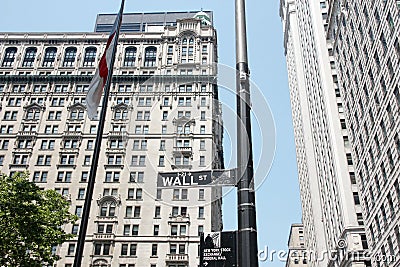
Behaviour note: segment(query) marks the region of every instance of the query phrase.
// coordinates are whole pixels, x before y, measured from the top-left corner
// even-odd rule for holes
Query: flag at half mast
[[[119,27],[122,20],[122,7],[117,16],[107,42],[105,50],[100,60],[99,65],[91,82],[89,86],[88,91],[86,98],[87,112],[89,119],[93,120],[97,116],[97,112],[103,91],[103,88],[106,83],[107,78],[111,78],[112,74],[112,60],[115,55],[117,36],[119,33]]]

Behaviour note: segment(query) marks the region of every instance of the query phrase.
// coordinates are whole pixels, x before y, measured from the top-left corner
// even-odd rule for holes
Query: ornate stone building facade
[[[218,99],[218,88],[213,82],[216,74],[217,50],[217,35],[212,23],[212,12],[172,12],[165,13],[128,14],[124,16],[116,58],[100,158],[90,216],[83,262],[83,266],[111,266],[115,267],[154,266],[182,267],[198,265],[199,233],[203,231],[217,231],[222,229],[221,190],[215,187],[156,188],[157,172],[223,169],[221,108]],[[96,133],[97,121],[90,121],[86,115],[85,98],[88,86],[103,52],[111,25],[117,15],[98,15],[95,33],[0,33],[0,94],[1,112],[0,158],[1,172],[10,174],[28,169],[32,180],[44,189],[53,188],[71,201],[71,211],[79,215],[82,211]],[[53,249],[61,257],[56,266],[72,267],[76,243],[76,239]],[[78,233],[79,220],[76,225],[65,225],[66,232]]]

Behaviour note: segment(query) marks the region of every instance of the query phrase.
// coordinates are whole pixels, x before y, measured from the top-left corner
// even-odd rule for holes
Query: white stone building
[[[198,251],[199,233],[203,231],[218,231],[222,230],[221,193],[219,188],[204,187],[156,189],[157,172],[223,169],[222,122],[217,87],[213,82],[216,73],[217,51],[217,35],[212,23],[212,12],[169,12],[163,13],[129,14],[124,15],[117,52],[99,163],[84,252],[83,266],[142,267],[166,266],[171,267],[197,266],[199,262]],[[0,164],[3,174],[29,170],[31,179],[44,189],[55,189],[71,201],[71,211],[79,215],[82,211],[98,121],[91,121],[86,117],[85,98],[88,86],[104,50],[109,31],[115,18],[115,15],[98,15],[94,33],[0,33],[0,131]],[[72,267],[76,243],[76,239],[53,249],[61,258],[55,266]],[[78,233],[80,220],[76,225],[65,225],[67,232]]]
[[[340,90],[343,101],[343,108],[349,131],[349,138],[352,146],[355,172],[360,191],[360,201],[362,205],[368,242],[373,266],[399,266],[400,262],[400,146],[400,96],[399,92],[400,72],[400,1],[368,1],[330,1],[326,4],[328,9],[327,24],[327,39],[332,48],[332,54],[335,58]]]
[[[296,149],[306,248],[309,252],[316,256],[308,262],[308,266],[370,266],[362,211],[359,192],[355,176],[355,172],[343,104],[337,80],[337,73],[331,47],[326,41],[326,21],[328,10],[328,3],[324,1],[294,0],[281,0],[280,14],[283,24],[285,53],[287,61],[288,74]]]
[[[304,240],[304,228],[302,224],[292,224],[291,226],[288,243],[288,249],[289,249],[286,262],[286,267],[306,267],[308,263],[309,257],[306,250]]]

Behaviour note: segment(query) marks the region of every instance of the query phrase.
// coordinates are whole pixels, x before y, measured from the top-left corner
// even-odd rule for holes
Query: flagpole
[[[239,181],[237,185],[238,219],[238,246],[237,251],[239,267],[258,267],[258,253],[257,236],[256,215],[253,160],[251,124],[250,89],[249,79],[250,73],[248,64],[246,27],[245,0],[235,0],[235,20],[236,42],[236,63],[237,75],[236,79],[237,101],[237,158]]]
[[[104,88],[104,92],[101,111],[99,121],[92,160],[88,182],[85,199],[81,221],[79,229],[79,233],[76,251],[74,261],[74,267],[81,267],[87,229],[91,206],[93,195],[94,187],[98,164],[101,147],[103,133],[107,110],[110,87],[112,82],[112,77],[115,58],[115,54],[117,49],[118,42],[120,29],[124,7],[125,0],[122,0],[121,4],[116,32],[115,37],[116,38],[112,48],[112,56],[109,69],[108,70],[107,79]]]

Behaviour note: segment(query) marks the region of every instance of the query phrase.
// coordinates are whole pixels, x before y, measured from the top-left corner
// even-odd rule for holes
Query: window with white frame
[[[5,50],[3,61],[2,63],[2,67],[12,67],[13,63],[14,63],[17,51],[17,48],[15,47],[10,47]]]
[[[75,61],[77,50],[75,47],[70,47],[66,48],[64,57],[63,66],[64,67],[73,67],[75,63]]]
[[[53,47],[48,47],[47,49],[46,47],[44,58],[42,64],[43,67],[53,67],[54,65],[55,60],[57,52],[57,48]]]
[[[124,66],[127,67],[135,66],[136,57],[137,51],[136,47],[128,47],[125,49]]]
[[[194,42],[195,44],[194,36],[185,36],[181,39],[180,44],[180,51],[181,63],[193,63],[194,61]]]
[[[89,47],[85,49],[85,52],[83,64],[84,67],[93,67],[96,59],[96,55],[97,49],[94,47]]]
[[[144,66],[147,67],[154,67],[156,64],[157,48],[155,47],[147,47],[145,50]]]
[[[22,63],[22,67],[33,67],[33,63],[34,63],[37,51],[37,48],[33,47],[30,47],[26,49],[25,55],[24,59]]]

